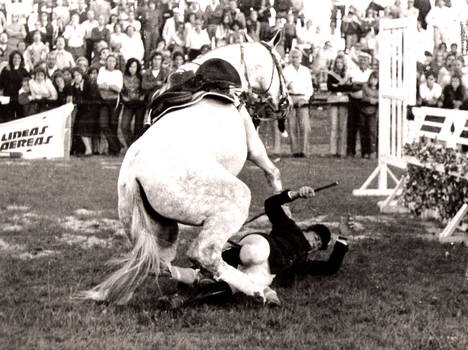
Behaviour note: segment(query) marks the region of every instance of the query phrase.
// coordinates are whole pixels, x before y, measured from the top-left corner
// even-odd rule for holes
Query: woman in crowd
[[[245,38],[243,29],[240,22],[236,20],[234,20],[231,26],[231,30],[230,34],[228,38],[228,44],[236,44],[245,42]]]
[[[218,25],[217,25],[215,34],[216,46],[218,47],[225,46],[228,42],[227,38],[231,35],[232,30],[231,27],[232,21],[231,17],[227,12],[223,17],[222,22]]]
[[[33,115],[37,113],[37,107],[32,101],[29,83],[31,78],[26,76],[23,80],[21,89],[19,91],[18,101],[21,106],[22,106],[23,112],[23,116],[25,117]]]
[[[84,74],[80,69],[76,68],[73,71],[73,84],[71,88],[73,101],[76,106],[76,114],[73,132],[74,136],[80,137],[84,147],[84,156],[89,156],[93,154],[92,139],[96,134],[98,115],[96,105],[91,101],[96,101],[97,86],[89,83],[84,79]],[[97,70],[94,70],[96,77],[97,75]]]
[[[121,94],[121,99],[123,106],[123,112],[121,126],[122,131],[127,147],[129,147],[135,139],[135,135],[142,129],[144,120],[145,110],[145,106],[144,99],[145,95],[142,89],[141,62],[134,58],[130,58],[126,64],[123,77],[123,86]],[[134,118],[134,133],[131,129],[131,123]]]
[[[327,85],[329,90],[337,101],[329,107],[329,113],[331,125],[330,138],[330,155],[338,157],[346,157],[346,145],[347,125],[348,109],[346,103],[347,99],[346,95],[342,95],[349,90],[352,85],[347,69],[345,58],[343,55],[338,55],[335,59],[332,70],[328,72]],[[339,98],[343,98],[343,102],[338,102]]]
[[[370,159],[371,155],[372,154],[377,152],[377,134],[378,112],[378,98],[379,94],[378,87],[378,73],[374,70],[370,75],[367,83],[362,87],[362,101],[360,113],[359,127],[359,131],[361,142],[361,150],[362,158],[366,159]]]
[[[110,40],[110,45],[113,50],[118,53],[122,52],[122,49],[127,41],[129,40],[127,34],[122,31],[122,26],[120,23],[116,23],[113,27],[115,32],[111,33]]]
[[[117,63],[117,59],[115,55],[111,54],[106,58],[106,65],[100,68],[97,79],[97,83],[102,101],[100,109],[99,122],[100,128],[106,138],[109,147],[108,152],[111,156],[120,154],[121,144],[117,136],[118,124],[118,98],[123,85],[123,79],[122,72],[116,68]]]
[[[260,41],[260,34],[262,29],[262,25],[258,20],[258,12],[254,10],[250,10],[249,16],[246,20],[246,31],[249,36],[255,41]]]
[[[439,107],[450,109],[459,109],[464,100],[466,96],[465,89],[461,83],[461,79],[460,75],[453,75],[451,78],[450,83],[443,88],[442,93],[441,100],[439,103]]]
[[[186,15],[186,19],[184,25],[184,35],[187,39],[188,34],[189,36],[190,31],[195,29],[197,20],[198,19],[195,13],[191,12],[190,12]]]
[[[93,154],[100,154],[100,137],[99,120],[101,100],[99,89],[97,84],[97,80],[99,69],[96,67],[91,66],[87,72],[85,79],[85,97],[84,101],[86,104],[86,117],[83,117],[83,119],[87,120],[87,129],[89,129],[91,134],[93,150]]]
[[[36,30],[33,35],[33,41],[26,49],[24,54],[25,66],[29,71],[33,71],[38,62],[42,60],[46,60],[47,54],[49,51],[49,46],[42,41],[42,36],[40,31]]]
[[[29,85],[30,85],[31,97],[33,101],[37,106],[37,109],[39,113],[50,109],[54,107],[56,103],[58,96],[57,91],[54,86],[52,82],[46,75],[46,71],[41,67],[37,67],[34,71],[34,78],[30,80]]]
[[[9,103],[4,107],[4,112],[0,117],[4,122],[23,117],[22,107],[18,102],[18,93],[22,86],[22,82],[24,78],[29,76],[29,72],[25,69],[23,56],[16,50],[9,54],[8,66],[3,69],[0,75],[0,90],[3,96],[8,96],[10,99]]]
[[[112,33],[116,32],[115,31],[115,25],[119,23],[119,20],[118,15],[114,14],[111,14],[109,19],[109,23],[107,25],[106,23],[106,28]]]
[[[56,106],[60,106],[70,102],[72,102],[72,91],[71,86],[67,86],[63,77],[63,72],[59,72],[53,76],[53,84],[57,92],[57,95]]]
[[[65,68],[61,70],[63,78],[65,82],[66,86],[71,86],[73,78],[72,71],[72,69],[70,68]]]
[[[172,72],[174,72],[182,66],[185,62],[184,56],[181,52],[177,51],[173,53],[172,60]]]

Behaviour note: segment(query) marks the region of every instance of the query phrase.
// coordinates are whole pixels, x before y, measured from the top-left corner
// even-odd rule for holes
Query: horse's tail
[[[133,210],[130,229],[134,244],[133,250],[126,256],[122,258],[112,260],[111,263],[122,265],[120,269],[111,274],[107,279],[92,289],[81,293],[80,297],[84,299],[91,299],[99,301],[105,300],[119,304],[126,304],[131,298],[136,287],[143,282],[150,272],[154,272],[157,278],[159,274],[159,267],[160,263],[159,254],[159,248],[155,234],[151,232],[151,214],[154,210],[151,206],[140,182],[136,179],[134,184],[130,190],[133,195]]]

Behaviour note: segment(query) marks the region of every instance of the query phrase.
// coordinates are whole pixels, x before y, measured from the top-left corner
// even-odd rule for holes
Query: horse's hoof
[[[265,304],[266,301],[264,293],[263,293],[259,291],[258,291],[254,293],[253,297],[255,301],[260,303]]]
[[[281,304],[281,302],[277,295],[277,293],[272,289],[268,287],[266,289],[265,287],[264,293],[267,305],[268,304],[274,306],[280,306]]]

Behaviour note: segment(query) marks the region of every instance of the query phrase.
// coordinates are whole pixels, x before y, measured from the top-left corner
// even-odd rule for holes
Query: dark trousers
[[[100,129],[104,135],[108,143],[109,149],[109,154],[114,155],[119,154],[122,145],[119,140],[117,135],[118,129],[118,125],[119,111],[116,104],[117,101],[106,101],[101,105],[99,115],[99,125]]]
[[[123,136],[128,147],[135,141],[135,137],[143,127],[144,118],[145,114],[145,106],[142,104],[136,104],[132,105],[124,105],[123,110],[121,126]],[[131,122],[135,116],[134,130],[133,132],[131,128]]]
[[[157,42],[159,39],[159,32],[155,29],[152,31],[143,31],[143,39],[145,51],[144,62],[146,68],[148,68],[150,64],[150,60],[152,53],[152,51],[156,48]]]
[[[21,105],[16,101],[15,100],[11,100],[9,104],[3,105],[1,105],[0,114],[1,112],[0,118],[0,122],[6,122],[21,118],[24,116],[23,109]]]
[[[356,144],[357,134],[359,130],[360,114],[360,108],[361,100],[350,97],[348,107],[348,113],[347,136],[347,152],[346,152],[348,156],[355,156],[356,152]]]
[[[94,47],[94,42],[90,39],[86,39],[86,52],[85,56],[88,60],[88,61],[91,66],[92,54]]]
[[[361,142],[361,152],[362,156],[370,155],[371,153],[376,152],[376,139],[377,139],[376,135],[377,131],[376,118],[376,113],[368,114],[361,112],[360,114],[359,127],[359,131]]]

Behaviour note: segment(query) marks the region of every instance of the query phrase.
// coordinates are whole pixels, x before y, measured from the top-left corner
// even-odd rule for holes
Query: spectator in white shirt
[[[87,13],[87,19],[81,23],[82,26],[85,32],[86,49],[86,53],[85,57],[87,58],[89,62],[91,62],[93,49],[92,30],[99,25],[97,20],[95,17],[95,12],[92,10],[88,10]]]
[[[115,23],[114,27],[114,31],[115,32],[111,33],[110,40],[110,45],[111,49],[115,52],[121,53],[123,51],[121,51],[125,44],[129,40],[127,34],[123,32],[123,29],[121,24],[119,23]]]
[[[429,26],[432,26],[434,34],[434,48],[438,47],[440,43],[444,42],[447,43],[447,36],[448,14],[448,10],[444,3],[444,0],[435,0],[435,6],[433,6],[429,12],[426,17],[426,21]]]
[[[289,131],[291,150],[293,157],[306,157],[310,155],[310,137],[311,129],[309,113],[309,101],[313,93],[312,78],[309,69],[301,64],[303,54],[297,47],[290,52],[291,63],[284,68],[284,75],[288,91],[293,101],[294,107],[288,118],[289,126]]]
[[[65,38],[61,36],[60,35],[57,39],[56,44],[56,50],[52,51],[55,53],[56,59],[56,64],[59,70],[60,69],[68,68],[72,68],[75,66],[75,62],[73,57],[71,53],[70,52],[65,50]]]
[[[358,69],[350,69],[350,77],[354,87],[354,90],[349,96],[348,114],[347,137],[347,157],[354,157],[356,153],[356,140],[358,131],[362,98],[362,86],[368,82],[370,74],[373,72],[369,67],[370,59],[371,59],[370,55],[362,51],[358,56]]]
[[[37,64],[41,61],[45,61],[49,49],[48,45],[41,41],[42,37],[40,31],[35,31],[33,35],[33,41],[26,49],[24,54],[25,66],[31,73]]]
[[[64,6],[64,1],[62,0],[56,0],[55,7],[53,7],[52,12],[56,17],[61,19],[64,24],[68,23],[70,19],[70,11],[69,6]]]
[[[194,60],[201,52],[202,46],[206,45],[210,45],[211,43],[209,36],[206,29],[202,29],[202,19],[197,19],[195,23],[195,28],[187,33],[186,42],[185,44],[188,51],[188,56],[189,60]]]
[[[57,100],[58,95],[56,90],[51,80],[45,76],[46,74],[43,68],[36,68],[34,72],[34,78],[29,81],[30,92],[31,94],[30,100],[31,98],[37,106],[38,113],[49,109],[53,107],[53,101]]]
[[[129,25],[133,26],[136,32],[140,32],[142,26],[140,21],[136,19],[135,14],[135,13],[132,9],[128,14],[128,18],[125,22],[126,27],[127,26]]]
[[[132,25],[128,25],[126,32],[127,36],[127,40],[123,44],[123,45],[120,51],[126,63],[129,58],[135,58],[142,62],[144,55],[144,45],[140,33],[136,31]]]
[[[119,116],[117,112],[117,106],[119,95],[123,86],[123,76],[121,71],[116,68],[117,62],[117,58],[111,54],[107,57],[105,66],[100,68],[97,79],[97,84],[102,101],[100,108],[99,121],[100,128],[106,138],[109,147],[108,151],[110,155],[118,155],[122,146],[117,136]]]
[[[73,13],[70,23],[66,26],[64,31],[63,36],[67,41],[68,49],[72,55],[74,59],[85,55],[85,36],[86,34],[85,29],[80,23],[80,19],[78,13]]]
[[[409,17],[413,16],[418,17],[419,15],[419,9],[415,7],[414,6],[414,0],[408,0],[407,5],[407,6],[402,8],[400,12],[401,17]]]
[[[420,84],[419,91],[418,101],[418,105],[425,106],[433,107],[437,107],[439,101],[441,97],[442,91],[442,87],[437,83],[433,73],[429,71],[426,73],[424,82]]]

